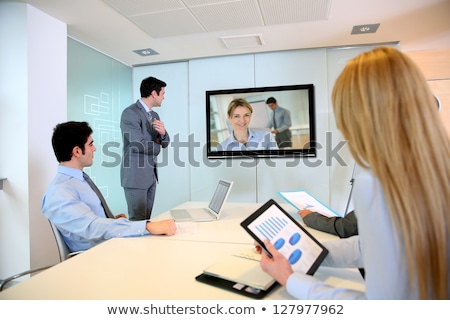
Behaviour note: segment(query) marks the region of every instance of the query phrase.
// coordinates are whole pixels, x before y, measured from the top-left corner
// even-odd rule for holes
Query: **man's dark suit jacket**
[[[163,137],[155,130],[149,121],[145,109],[139,100],[125,109],[122,114],[120,127],[121,127],[123,138],[123,154],[121,170],[121,186],[127,188],[146,189],[157,180],[156,162],[157,156],[161,152],[161,147],[164,148],[168,146],[170,142],[170,138],[168,133]],[[152,111],[152,117],[160,120],[159,116],[156,112]]]

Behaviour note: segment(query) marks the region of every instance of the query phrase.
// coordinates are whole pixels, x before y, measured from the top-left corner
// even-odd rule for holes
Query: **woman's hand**
[[[290,264],[286,258],[270,243],[267,239],[264,244],[267,249],[272,256],[271,259],[263,249],[262,252],[260,264],[263,270],[275,279],[279,283],[285,287],[287,281],[289,277],[293,272],[292,268]]]

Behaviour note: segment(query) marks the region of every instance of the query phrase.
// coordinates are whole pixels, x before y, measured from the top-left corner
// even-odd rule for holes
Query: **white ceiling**
[[[25,2],[67,24],[69,36],[129,66],[133,66],[206,57],[262,52],[310,48],[335,47],[398,42],[404,51],[438,50],[450,48],[450,0],[243,0],[23,0],[15,0]],[[380,24],[376,33],[351,35],[353,25]],[[142,57],[133,51],[148,48],[157,51],[157,55]]]

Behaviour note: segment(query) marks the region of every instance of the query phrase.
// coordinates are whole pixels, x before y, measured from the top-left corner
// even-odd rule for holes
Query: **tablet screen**
[[[300,272],[313,275],[329,251],[321,244],[283,209],[275,201],[271,199],[240,224],[261,246],[266,251],[263,242],[266,239],[270,241],[279,252],[288,259],[294,271]]]

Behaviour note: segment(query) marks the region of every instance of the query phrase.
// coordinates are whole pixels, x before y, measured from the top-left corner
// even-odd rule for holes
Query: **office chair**
[[[62,262],[84,251],[71,252],[64,241],[64,240],[61,234],[55,225],[49,220],[55,239],[55,240],[57,244],[60,261],[61,262]]]
[[[49,220],[50,225],[57,245],[60,263],[84,251],[70,252],[61,234],[55,225]],[[9,277],[2,281],[0,285],[0,292],[4,290],[5,286],[10,282],[25,275],[31,274],[42,271],[57,264],[52,264],[50,265],[44,266],[22,272]]]

